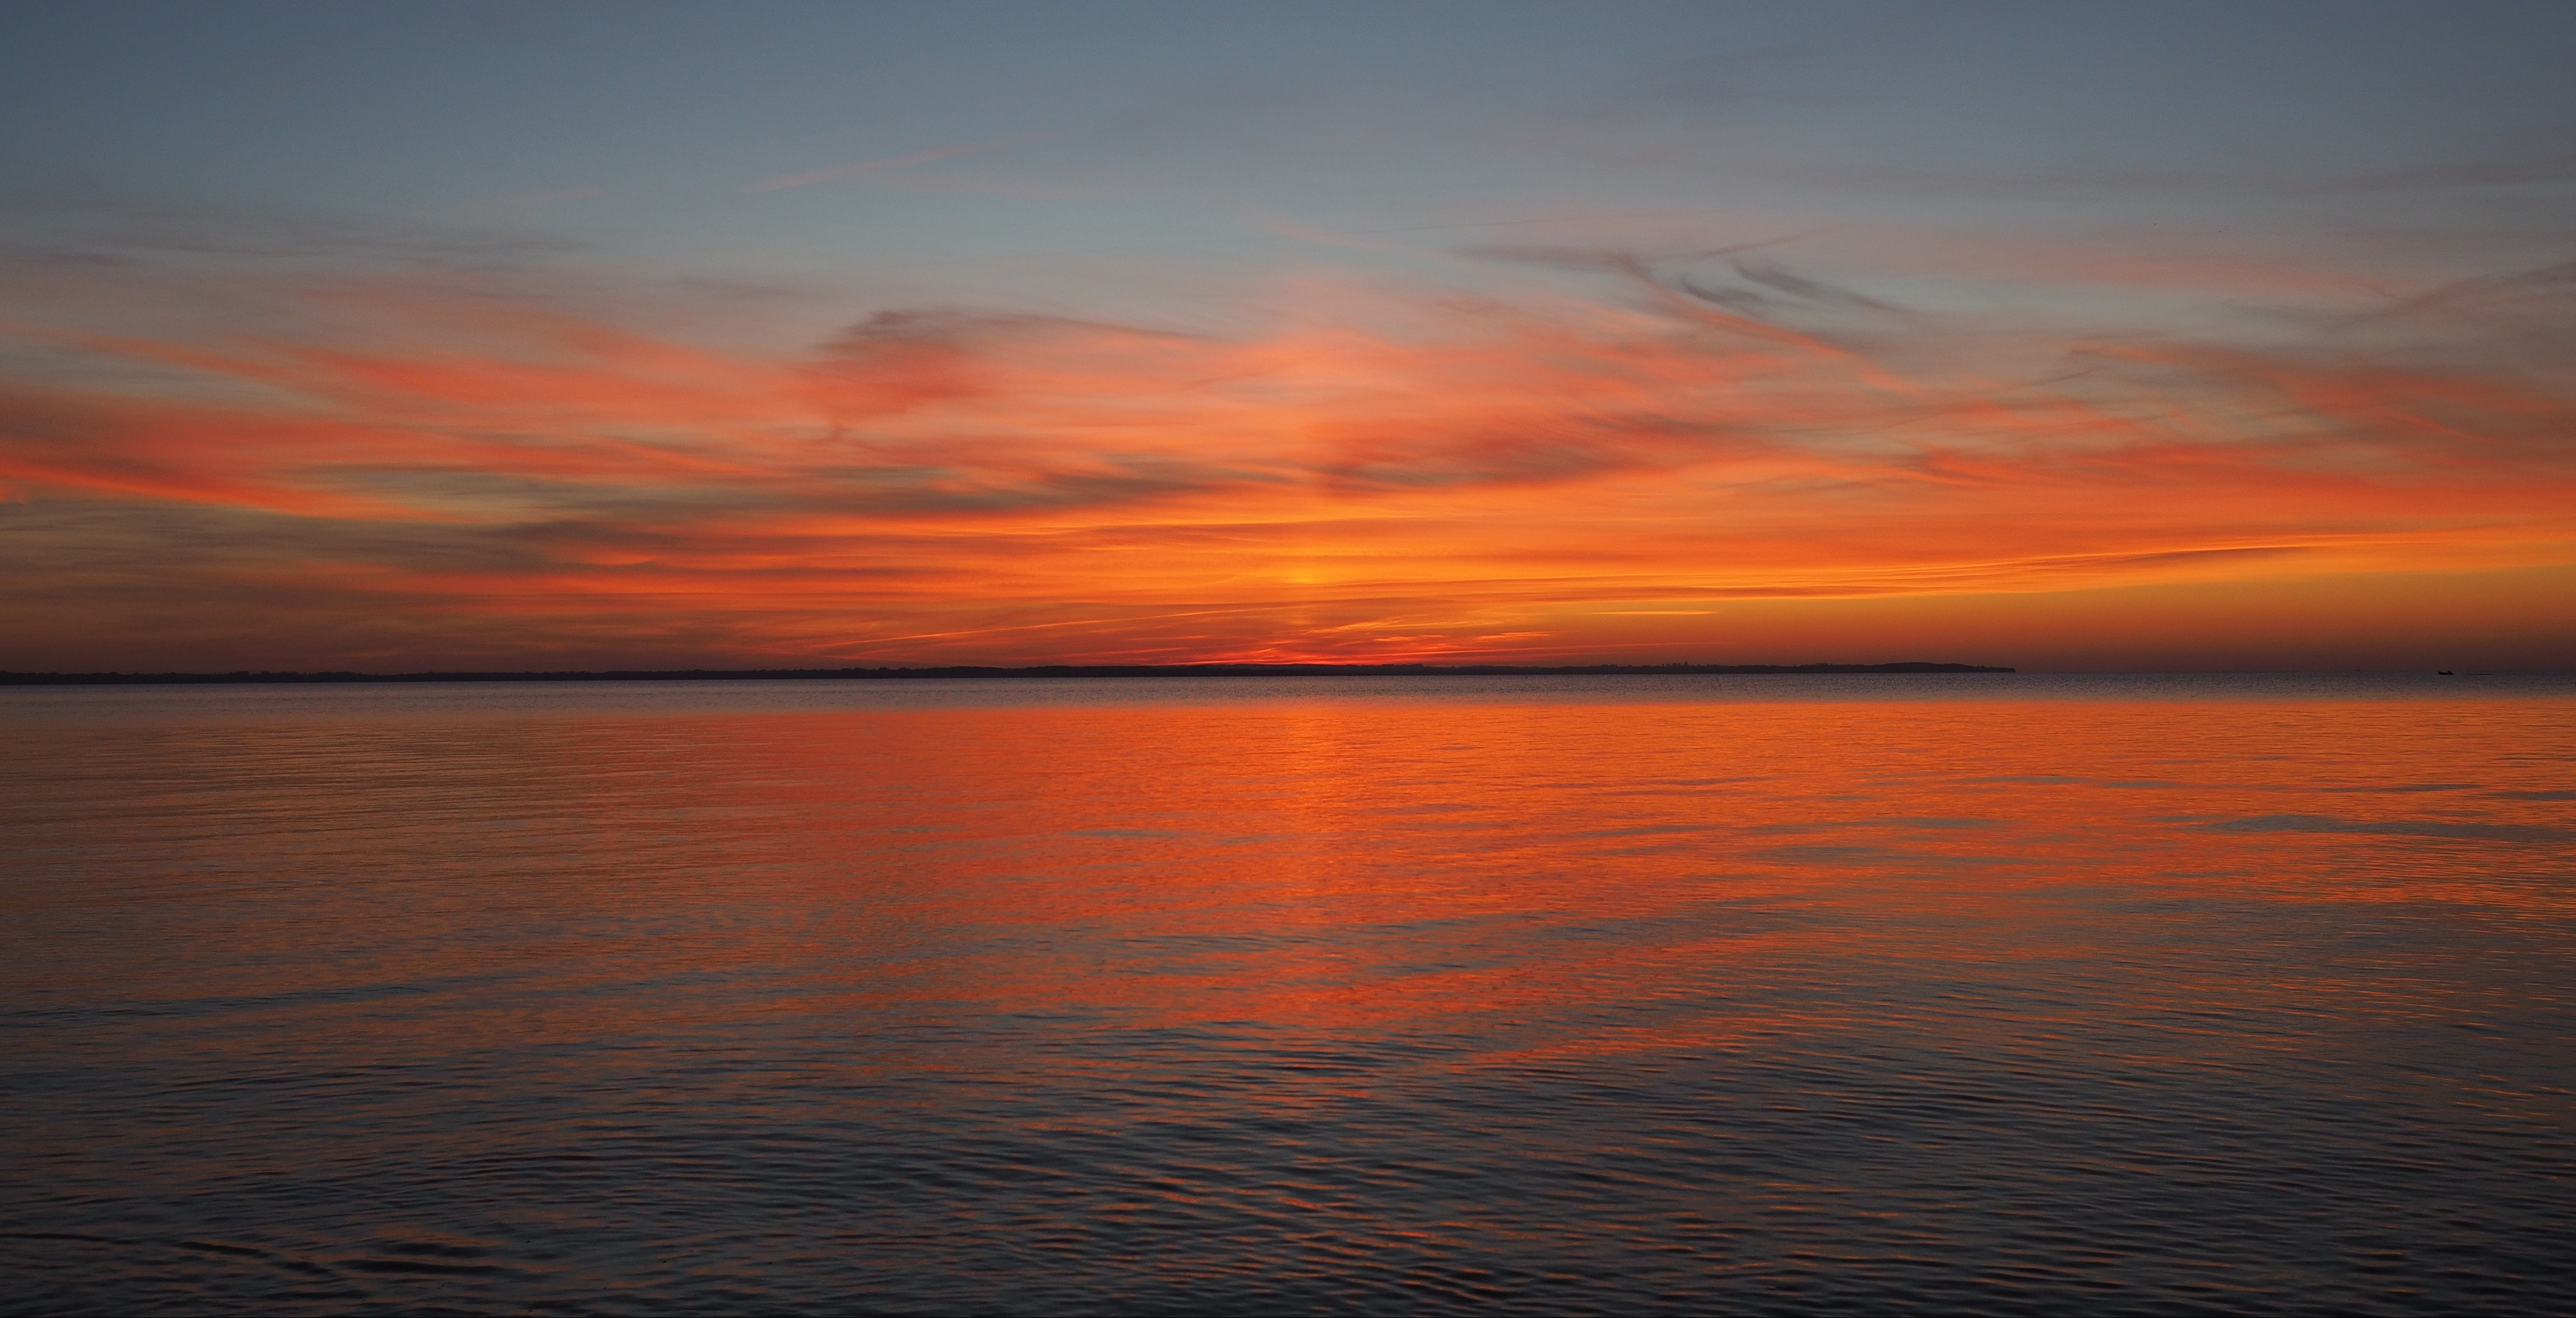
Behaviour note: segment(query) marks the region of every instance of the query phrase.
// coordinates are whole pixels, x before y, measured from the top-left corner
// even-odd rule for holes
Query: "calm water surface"
[[[10,1311],[1621,1311],[1815,1306],[2101,1312],[2567,1310],[2576,1294],[2576,682],[2529,679],[2107,679],[1875,677],[66,689],[0,691],[0,1078],[7,1104],[0,1277]]]

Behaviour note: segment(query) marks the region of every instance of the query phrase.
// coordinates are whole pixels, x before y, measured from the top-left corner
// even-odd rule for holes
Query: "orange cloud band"
[[[48,335],[92,359],[179,373],[150,391],[27,378],[0,400],[0,478],[13,493],[14,609],[43,611],[13,666],[106,652],[152,633],[241,662],[492,661],[547,654],[754,663],[1489,657],[1713,657],[1748,643],[1747,608],[1764,601],[1928,601],[2210,583],[2543,569],[2576,561],[2576,360],[2527,332],[2535,316],[2566,324],[2563,292],[2499,284],[2410,337],[2404,324],[2294,349],[2147,341],[2002,344],[1989,359],[1941,345],[1940,322],[1754,265],[1739,290],[1692,285],[1629,262],[1621,297],[1474,299],[1350,290],[1340,313],[1242,340],[1195,337],[1053,318],[915,312],[878,316],[796,360],[759,360],[627,331],[570,313],[379,289],[338,293],[372,328],[329,344],[217,335],[190,341]],[[2039,354],[2056,368],[2035,380],[2004,366]]]

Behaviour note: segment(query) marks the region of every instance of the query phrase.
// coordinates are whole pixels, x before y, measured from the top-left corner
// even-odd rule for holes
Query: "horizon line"
[[[1224,662],[1168,665],[1078,665],[879,667],[716,669],[506,670],[427,670],[397,673],[370,673],[352,670],[189,672],[0,672],[0,685],[243,684],[494,681],[791,680],[885,680],[959,678],[1316,676],[1579,676],[1725,674],[1759,675],[1932,674],[2012,674],[2012,667],[1924,661],[1871,664],[1830,663],[1725,665],[1696,663],[1539,665],[1394,663],[1368,664]]]

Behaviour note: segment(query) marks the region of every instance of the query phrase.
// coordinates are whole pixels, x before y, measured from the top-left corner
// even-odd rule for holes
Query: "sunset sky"
[[[8,4],[0,29],[0,669],[535,668],[1305,661],[1659,662],[1960,661],[2048,669],[2576,668],[2576,5],[2177,4],[367,5]]]

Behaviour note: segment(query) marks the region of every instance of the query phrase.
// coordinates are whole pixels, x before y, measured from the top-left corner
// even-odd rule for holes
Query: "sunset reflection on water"
[[[34,1307],[1119,1309],[1613,1309],[1834,1302],[1988,1309],[2194,1305],[2421,1311],[2547,1307],[2576,1297],[2569,983],[2576,903],[2576,688],[2546,682],[2469,695],[2278,683],[1926,686],[1437,682],[1366,689],[1322,679],[1136,699],[1109,684],[1040,696],[858,691],[573,694],[362,691],[6,694],[7,1063],[16,1150],[0,1256]]]

